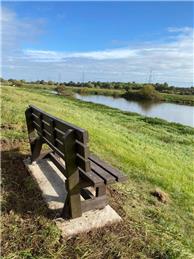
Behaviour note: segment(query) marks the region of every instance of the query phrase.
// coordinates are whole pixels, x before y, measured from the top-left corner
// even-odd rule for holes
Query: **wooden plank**
[[[95,198],[93,194],[87,189],[86,188],[82,188],[80,191],[81,196],[86,200],[89,199],[94,199]]]
[[[88,146],[83,144],[80,142],[76,140],[76,152],[81,156],[85,158],[88,158],[90,153],[89,151],[89,147]]]
[[[49,123],[49,119],[53,119],[55,121],[56,127],[57,128],[62,131],[65,131],[69,129],[73,129],[75,134],[76,138],[77,139],[85,144],[86,143],[88,142],[88,135],[87,131],[72,124],[64,121],[53,116],[32,105],[30,105],[30,107],[32,110],[34,114],[39,115],[39,113],[42,113],[43,119],[44,120]]]
[[[57,149],[58,147],[60,151],[63,147],[63,144],[60,140],[56,138],[55,140],[55,144],[57,147]]]
[[[38,119],[39,119],[38,115],[32,112],[31,113],[32,117]]]
[[[55,154],[54,156],[54,153],[50,152],[47,156],[55,165],[61,172],[65,177],[67,177],[67,173],[66,171],[65,164],[64,166],[60,160],[59,162],[59,158],[58,160]]]
[[[64,147],[60,140],[59,141],[53,140],[52,134],[48,132],[48,131],[44,129],[44,131],[43,129],[44,134],[43,138],[46,143],[55,151],[56,151],[59,156],[63,158],[64,158],[64,154],[63,153]],[[76,159],[77,166],[82,169],[86,172],[90,171],[90,163],[89,159],[85,159],[81,156],[78,154],[76,154],[77,158]],[[40,131],[39,126],[38,128],[36,124],[35,126],[40,136],[42,135]]]
[[[101,209],[105,207],[108,204],[107,201],[106,195],[102,196],[101,196],[94,199],[89,199],[81,202],[82,213],[83,212],[85,212],[89,210]]]
[[[92,172],[91,171],[86,173],[86,172],[81,169],[79,169],[80,178],[81,178],[86,181],[88,182],[88,186],[94,186],[94,187],[103,185],[104,184],[104,180],[94,173]]]
[[[46,135],[46,132],[44,131],[45,132],[45,136],[42,137],[42,138],[45,142],[46,143],[50,146],[51,150],[52,148],[54,152],[55,151],[60,157],[64,159],[64,154],[61,150],[61,147],[59,150],[58,145],[54,146],[51,142],[51,139],[49,135]],[[41,137],[42,135],[40,131],[38,131],[40,130],[36,128],[37,132]]]
[[[35,121],[40,127],[41,125],[41,123],[39,117],[33,113],[32,112],[32,117],[33,121]]]
[[[40,130],[40,126],[36,121],[32,121],[32,123],[33,123],[35,128],[41,132]]]
[[[50,119],[50,123],[49,123],[51,131],[51,142],[54,146],[55,144],[55,124],[53,119]]]
[[[64,156],[63,152],[64,148],[63,144],[60,140],[56,139],[55,140],[54,145],[53,142],[52,134],[48,132],[48,131],[44,129],[43,131],[44,133],[44,137],[42,137],[47,144],[61,157],[64,158]],[[85,159],[78,154],[77,157],[77,164],[79,167],[87,172],[90,171],[90,161],[87,159]],[[34,121],[33,122],[33,123],[39,135],[42,136],[42,133],[40,131],[39,125],[38,127]]]
[[[44,125],[42,121],[42,115],[40,112],[39,116],[40,124],[40,130],[43,136],[44,136]]]
[[[92,171],[93,171],[100,177],[104,180],[105,184],[110,184],[115,182],[116,181],[115,177],[114,177],[102,168],[93,162],[91,160],[91,167]]]
[[[85,158],[88,158],[89,154],[89,149],[87,145],[88,144],[84,144],[78,140],[76,140],[76,152],[81,156]],[[56,137],[59,141],[63,141],[62,140],[64,136],[65,132],[63,132],[55,127],[55,131]]]
[[[121,181],[125,181],[127,180],[127,176],[126,176],[122,174],[115,168],[107,164],[107,163],[100,159],[96,156],[93,154],[89,156],[89,160],[90,160],[102,168],[116,178],[116,181],[121,182]]]
[[[79,168],[83,169],[85,172],[89,172],[91,170],[90,166],[90,162],[89,159],[86,159],[82,157],[78,154],[76,154],[76,162]]]
[[[52,133],[52,130],[49,124],[47,122],[46,124],[44,120],[42,120],[43,125],[44,129],[48,131],[50,133]]]

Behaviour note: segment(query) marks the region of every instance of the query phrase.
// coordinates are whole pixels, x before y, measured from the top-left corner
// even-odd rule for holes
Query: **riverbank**
[[[94,254],[98,258],[192,258],[194,251],[194,192],[193,177],[194,129],[179,124],[171,123],[161,120],[144,117],[137,114],[121,111],[100,105],[83,102],[75,99],[57,96],[40,89],[28,89],[12,87],[2,87],[2,129],[3,149],[2,161],[3,173],[2,177],[3,187],[2,218],[3,238],[2,249],[4,258],[34,258],[74,258],[93,258]],[[117,167],[127,175],[129,179],[127,183],[118,185],[109,189],[109,197],[110,203],[123,218],[122,224],[110,227],[85,235],[80,236],[68,241],[61,240],[60,234],[43,204],[40,194],[32,179],[25,170],[22,164],[23,158],[29,155],[29,147],[27,137],[24,113],[26,106],[31,103],[56,116],[89,130],[91,150],[111,164]],[[153,195],[157,187],[166,197],[164,203]]]
[[[103,89],[93,88],[67,87],[67,88],[72,90],[74,92],[84,95],[100,95],[118,97],[122,97],[128,100],[136,100],[134,97],[134,93],[138,91],[132,90],[128,91],[129,95],[125,90]],[[187,105],[194,106],[194,95],[184,95],[176,94],[162,93],[158,92],[159,98],[160,96],[160,101],[165,102],[175,103],[179,104],[183,104]],[[129,94],[132,93],[131,95]]]
[[[95,88],[79,87],[75,87],[65,86],[64,90],[65,88],[64,95],[67,91],[69,96],[70,92],[77,93],[84,95],[102,95],[107,96],[120,97],[124,98],[128,100],[135,100],[135,99],[132,94],[131,96],[127,95],[125,90],[123,89],[111,89]],[[160,101],[174,103],[187,105],[194,106],[194,95],[175,94],[169,93],[163,93],[159,92]],[[40,84],[33,84],[27,83],[29,84],[24,84],[19,87],[23,88],[40,89],[49,90],[53,90],[57,89],[58,86],[54,85]],[[133,94],[138,90],[129,90],[129,93],[133,93]]]
[[[122,111],[129,112],[134,112],[147,117],[157,118],[165,120],[172,122],[179,123],[183,125],[194,127],[194,106],[190,106],[181,104],[165,102],[159,102],[147,100],[136,101],[132,100],[126,100],[125,98],[109,96],[99,95],[81,95],[75,92],[74,97],[80,100],[93,103],[105,105],[109,107],[116,108]]]

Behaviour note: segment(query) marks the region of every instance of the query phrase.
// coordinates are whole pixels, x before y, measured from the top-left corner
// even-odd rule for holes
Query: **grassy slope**
[[[194,177],[193,173],[194,163],[193,157],[194,153],[194,129],[154,119],[144,117],[134,114],[126,113],[103,106],[57,96],[38,90],[32,89],[28,90],[11,87],[4,87],[2,102],[2,138],[11,139],[26,139],[24,111],[28,104],[32,103],[53,114],[87,129],[90,135],[90,149],[110,163],[116,166],[129,176],[128,183],[115,186],[118,192],[111,188],[109,196],[110,202],[122,216],[124,220],[121,225],[78,237],[70,241],[60,241],[60,234],[46,213],[40,197],[33,194],[38,192],[34,186],[30,177],[21,178],[20,170],[22,165],[18,165],[19,169],[14,169],[14,177],[9,171],[10,166],[14,167],[11,156],[5,152],[5,172],[3,178],[4,187],[3,191],[4,199],[2,208],[3,212],[4,237],[3,252],[7,258],[189,258],[194,252]],[[149,192],[158,186],[169,195],[169,202],[165,204],[160,203],[156,198],[152,197]],[[19,156],[27,151],[26,143],[21,143],[19,147]],[[20,212],[10,208],[10,200],[22,208]],[[70,251],[72,246],[75,252]],[[15,193],[20,193],[18,197]]]

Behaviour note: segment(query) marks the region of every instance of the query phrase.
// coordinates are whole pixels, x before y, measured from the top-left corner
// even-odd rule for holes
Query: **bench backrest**
[[[47,113],[32,105],[30,105],[26,112],[28,120],[28,124],[30,123],[31,126],[43,140],[47,144],[49,145],[51,149],[57,153],[61,158],[65,160],[65,137],[69,131],[73,131],[73,136],[75,140],[73,149],[76,154],[76,158],[77,166],[82,170],[86,172],[90,171],[90,162],[88,158],[89,157],[88,138],[88,132],[85,130],[74,125],[59,119]]]

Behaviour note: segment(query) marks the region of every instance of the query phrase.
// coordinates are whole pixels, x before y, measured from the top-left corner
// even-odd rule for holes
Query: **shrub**
[[[160,101],[161,99],[159,92],[156,91],[153,85],[145,85],[139,90],[135,90],[137,91],[132,90],[130,91],[126,91],[123,95],[123,97],[127,99],[138,100],[147,100]]]
[[[65,86],[63,85],[59,85],[56,87],[56,91],[60,94],[65,91]]]
[[[160,98],[159,94],[155,89],[153,85],[144,85],[146,86],[142,86],[144,87],[140,90],[139,91],[140,96],[142,96],[142,99],[153,100],[160,100]]]

